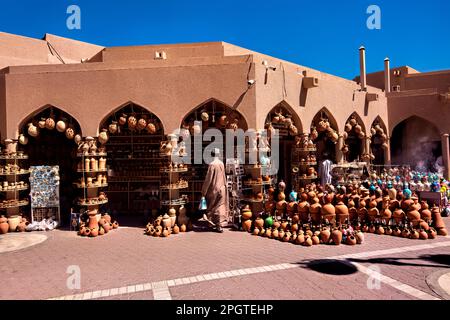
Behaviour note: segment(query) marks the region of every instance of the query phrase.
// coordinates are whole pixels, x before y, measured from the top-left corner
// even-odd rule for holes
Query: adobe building
[[[384,72],[365,74],[365,48],[359,48],[360,77],[352,81],[223,42],[117,47],[108,48],[47,34],[43,39],[34,39],[0,32],[0,140],[17,139],[21,134],[31,138],[25,151],[30,153],[30,163],[42,164],[52,161],[69,170],[76,162],[67,159],[74,147],[61,138],[43,136],[36,138],[35,147],[31,147],[33,138],[27,134],[27,126],[31,123],[38,127],[40,120],[50,116],[64,120],[82,137],[97,137],[101,131],[119,119],[123,113],[142,115],[149,121],[155,121],[158,140],[133,139],[121,142],[118,136],[110,147],[116,155],[113,161],[118,171],[128,165],[130,171],[149,172],[148,176],[158,176],[149,169],[132,163],[131,154],[156,152],[163,137],[181,126],[188,126],[204,111],[216,117],[224,114],[236,116],[241,128],[264,129],[268,120],[278,113],[290,118],[300,134],[308,134],[325,118],[336,136],[332,144],[326,136],[322,148],[337,162],[357,160],[370,160],[375,164],[410,164],[414,166],[424,158],[424,144],[427,149],[427,165],[430,170],[441,155],[448,178],[450,114],[447,110],[450,99],[450,71],[421,73],[409,67],[391,68],[386,60]],[[282,136],[280,144],[282,159],[280,176],[288,180],[290,148],[296,136],[287,132]],[[128,195],[121,202],[134,201],[129,190],[157,189],[158,178],[140,186],[132,178],[124,181],[127,185],[109,191]],[[356,122],[362,132],[357,137],[345,131],[349,120]],[[118,155],[121,144],[135,148],[122,158]],[[342,150],[344,145],[349,145],[350,152],[344,156]],[[151,165],[154,160],[141,158]],[[155,145],[155,151],[146,145]]]

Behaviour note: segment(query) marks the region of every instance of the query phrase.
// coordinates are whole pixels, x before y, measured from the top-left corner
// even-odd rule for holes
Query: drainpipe
[[[384,68],[385,86],[385,92],[386,94],[390,92],[391,90],[390,73],[390,61],[388,57],[384,59]]]
[[[367,87],[366,82],[366,65],[365,52],[365,48],[366,47],[362,46],[359,48],[360,64],[360,77],[361,91],[366,91]]]

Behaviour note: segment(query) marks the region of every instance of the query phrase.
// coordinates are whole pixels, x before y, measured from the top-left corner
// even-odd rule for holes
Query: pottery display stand
[[[308,175],[308,168],[314,168],[317,174],[317,160],[313,161],[307,161],[308,157],[316,153],[316,146],[310,146],[306,147],[302,146],[295,146],[292,151],[291,158],[291,166],[293,177],[293,185],[294,189],[300,190],[300,188],[304,187],[308,184],[312,183],[318,179],[317,175]]]
[[[28,190],[29,186],[25,182],[19,181],[22,177],[29,174],[29,170],[20,167],[19,165],[23,160],[27,160],[29,156],[16,152],[10,152],[7,150],[0,154],[0,167],[4,168],[7,166],[19,166],[20,170],[19,172],[5,172],[7,171],[0,172],[0,183],[2,188],[0,190],[0,215],[5,215],[8,219],[17,216],[21,216],[21,208],[28,205],[29,203],[28,199],[21,197],[24,191]],[[16,141],[11,143],[17,143]],[[16,231],[12,230],[9,231]]]
[[[243,189],[244,193],[244,196],[241,201],[249,205],[252,212],[257,215],[264,212],[264,206],[265,202],[268,198],[267,190],[272,184],[276,182],[274,175],[269,175],[270,171],[270,166],[265,166],[258,164],[254,165],[248,165],[244,166],[246,175],[251,178],[248,180],[244,180],[244,185]],[[269,177],[269,180],[264,180],[262,176]],[[258,194],[262,195],[262,198],[257,198],[256,195]]]
[[[80,161],[77,171],[81,177],[79,182],[75,183],[76,187],[82,191],[82,196],[78,199],[77,204],[80,208],[85,208],[86,213],[96,211],[96,215],[97,223],[101,217],[100,207],[108,203],[107,195],[100,196],[100,191],[98,190],[108,186],[107,181],[107,177],[106,158],[107,154],[104,150],[94,151],[90,148],[89,151],[85,150],[77,153],[77,157],[81,160]],[[95,144],[96,142],[91,139],[87,140],[91,143]],[[97,163],[93,168],[91,163]],[[100,166],[100,158],[103,164]]]
[[[179,214],[179,209],[183,206],[187,204],[188,200],[186,195],[181,195],[182,190],[188,189],[189,185],[186,179],[183,179],[183,174],[188,173],[188,167],[182,163],[177,163],[173,161],[173,154],[161,153],[161,156],[167,164],[160,169],[161,174],[160,197],[160,202],[162,211],[160,215],[168,214],[170,209],[175,209],[176,213]]]
[[[226,159],[226,167],[227,187],[229,195],[229,206],[228,213],[229,221],[235,229],[240,229],[242,220],[240,207],[241,207],[243,184],[244,169],[242,164],[240,164],[238,159]]]

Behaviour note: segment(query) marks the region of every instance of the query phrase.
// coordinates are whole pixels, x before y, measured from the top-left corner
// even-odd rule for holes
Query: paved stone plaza
[[[250,235],[246,233],[227,230],[222,234],[206,232],[191,232],[163,238],[148,237],[143,234],[143,229],[122,227],[104,236],[97,238],[80,238],[75,232],[60,230],[44,233],[32,233],[10,234],[0,236],[0,272],[2,276],[0,299],[222,299],[399,299],[450,299],[450,236],[425,241],[367,234],[365,244],[354,246],[342,245],[338,246],[324,245],[305,247]],[[68,283],[74,267],[80,270],[80,289],[69,289]],[[446,225],[450,227],[450,218],[445,218]]]

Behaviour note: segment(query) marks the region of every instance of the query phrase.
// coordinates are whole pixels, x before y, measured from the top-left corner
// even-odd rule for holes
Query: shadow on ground
[[[347,261],[353,262],[366,263],[379,264],[383,264],[397,266],[414,266],[421,267],[444,268],[450,268],[450,255],[442,254],[437,254],[433,255],[421,255],[417,257],[409,258],[384,257],[382,258],[361,259],[357,259],[351,258]],[[427,264],[410,262],[412,261],[416,261],[421,260],[429,262],[433,262]]]
[[[314,260],[306,262],[299,262],[298,264],[304,268],[312,270],[320,273],[332,275],[349,275],[357,272],[358,271],[356,267],[341,260],[327,259],[317,259],[319,260]]]

